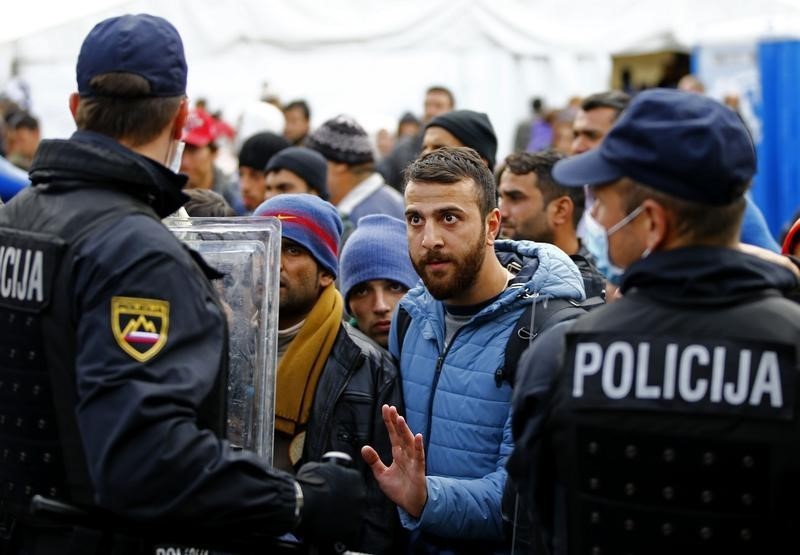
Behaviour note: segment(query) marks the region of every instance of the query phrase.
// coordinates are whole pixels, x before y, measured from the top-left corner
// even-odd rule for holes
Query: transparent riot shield
[[[246,217],[226,218],[175,218],[164,219],[165,225],[191,248],[199,252],[209,265],[225,275],[214,282],[227,315],[230,335],[229,348],[229,372],[227,382],[227,439],[236,447],[253,451],[271,462],[273,449],[275,380],[277,365],[277,323],[279,300],[280,240],[280,222],[275,218]]]

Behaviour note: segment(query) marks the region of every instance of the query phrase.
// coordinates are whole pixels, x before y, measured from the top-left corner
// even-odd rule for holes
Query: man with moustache
[[[412,531],[413,548],[427,552],[490,552],[505,549],[501,503],[506,477],[505,462],[512,449],[510,430],[510,385],[497,373],[504,365],[505,347],[516,322],[529,304],[549,298],[584,299],[581,273],[563,252],[550,245],[496,240],[500,225],[494,178],[479,155],[473,149],[445,147],[424,155],[408,168],[405,192],[405,213],[411,260],[424,285],[413,288],[399,303],[410,319],[400,341],[395,314],[389,340],[390,351],[400,362],[407,421],[391,406],[383,406],[383,415],[392,444],[393,462],[387,468],[370,446],[361,450],[383,492],[399,506],[402,524]],[[495,252],[513,253],[522,260],[521,270],[513,276],[499,262]]]

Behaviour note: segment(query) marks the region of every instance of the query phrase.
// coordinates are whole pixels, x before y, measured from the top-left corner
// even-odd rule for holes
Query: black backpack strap
[[[503,367],[496,370],[495,379],[497,387],[501,387],[505,380],[513,387],[518,362],[522,354],[536,337],[543,331],[562,321],[574,319],[586,313],[589,307],[584,307],[582,303],[561,298],[550,298],[545,301],[529,304],[517,321],[506,345],[504,363]],[[530,329],[532,312],[533,314],[533,330]]]
[[[588,298],[584,301],[580,303],[580,306],[588,311],[590,311],[607,303],[602,296],[593,296]]]

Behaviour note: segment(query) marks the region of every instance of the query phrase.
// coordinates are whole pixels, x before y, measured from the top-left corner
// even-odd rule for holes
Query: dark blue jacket
[[[225,411],[218,390],[227,360],[227,324],[215,292],[205,274],[213,273],[159,221],[177,209],[187,198],[180,191],[186,179],[102,135],[79,131],[69,140],[43,141],[31,169],[32,185],[0,211],[0,225],[74,238],[88,219],[101,221],[88,235],[76,241],[62,266],[69,307],[56,323],[75,352],[74,359],[63,361],[64,370],[75,373],[75,391],[56,391],[56,395],[75,395],[74,415],[81,439],[86,468],[97,506],[125,518],[154,523],[189,523],[199,529],[231,527],[241,531],[279,534],[291,530],[294,524],[295,490],[290,475],[267,468],[267,462],[248,452],[236,451],[220,436]],[[166,309],[158,328],[144,330],[142,337],[160,341],[153,356],[137,356],[116,328],[126,320],[119,310],[124,299],[142,299]]]
[[[793,537],[798,514],[800,455],[796,439],[800,426],[795,407],[798,385],[796,361],[800,359],[800,307],[782,296],[797,287],[798,281],[789,270],[731,249],[693,247],[654,253],[630,266],[621,283],[622,299],[545,331],[521,357],[514,389],[512,430],[516,444],[507,469],[533,508],[534,538],[549,546],[548,552],[626,552],[639,536],[629,533],[632,526],[648,535],[648,553],[738,552],[769,553]],[[683,358],[676,392],[719,381],[729,389],[731,376],[724,362],[717,367],[717,353],[738,364],[739,389],[748,391],[740,376],[756,376],[747,363],[736,357],[737,352],[758,353],[759,346],[789,353],[795,367],[786,366],[783,401],[795,414],[790,418],[754,417],[740,406],[730,408],[712,393],[690,402],[679,393],[661,394],[668,387],[661,371],[668,363],[659,346],[668,342],[673,346],[698,344],[714,352],[714,368],[700,359],[685,372]],[[576,367],[565,368],[566,343],[578,341],[653,346],[648,365],[637,358],[636,386],[627,393],[603,397],[588,385],[574,386]],[[741,501],[752,486],[742,474],[748,467],[731,456],[739,448],[755,452],[760,504],[752,509]],[[614,521],[614,506],[633,523],[625,529],[622,520]],[[698,531],[705,525],[714,533],[706,544]],[[751,539],[749,518],[763,523]],[[669,466],[674,459],[680,463],[680,472]],[[701,502],[700,490],[710,492]],[[602,379],[608,377],[604,360]],[[768,451],[770,461],[759,458]],[[726,492],[740,492],[726,499]]]

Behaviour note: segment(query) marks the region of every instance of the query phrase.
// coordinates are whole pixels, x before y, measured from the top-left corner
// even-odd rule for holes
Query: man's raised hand
[[[371,446],[364,446],[361,451],[362,457],[369,466],[382,491],[394,502],[415,518],[419,518],[427,500],[427,485],[425,475],[425,458],[422,434],[413,435],[404,418],[398,414],[396,407],[383,404],[382,415],[391,441],[393,461],[389,467],[385,466],[376,452]]]

